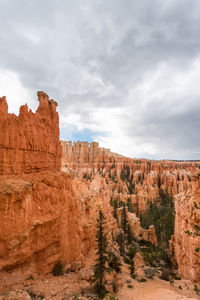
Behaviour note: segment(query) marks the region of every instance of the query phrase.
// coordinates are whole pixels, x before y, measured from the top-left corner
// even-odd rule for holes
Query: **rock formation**
[[[110,205],[108,195],[102,195],[101,188],[101,181],[96,180],[89,187],[81,184],[73,185],[69,175],[60,171],[61,161],[61,148],[59,140],[59,132],[58,115],[56,111],[56,101],[48,100],[48,96],[42,92],[38,92],[39,106],[35,114],[25,105],[20,108],[20,113],[18,117],[12,114],[8,114],[8,108],[5,97],[0,99],[0,110],[2,117],[0,121],[0,168],[1,172],[0,179],[0,218],[1,222],[0,231],[0,278],[1,284],[18,280],[34,274],[50,272],[57,260],[61,259],[65,265],[77,260],[84,262],[84,257],[95,244],[95,226],[99,208],[103,210],[107,217],[110,240],[112,232],[117,229],[116,222],[112,215],[112,211],[108,209]]]
[[[43,92],[38,92],[39,106],[35,114],[30,110],[29,110],[27,105],[21,106],[19,116],[8,113],[8,106],[5,97],[0,98],[0,112],[1,116],[0,123],[0,175],[9,174],[35,173],[45,170],[55,169],[60,170],[61,151],[61,147],[59,139],[59,118],[56,109],[57,103],[53,100],[49,100],[48,95]]]
[[[195,228],[195,224],[200,226],[200,209],[195,209],[194,203],[200,203],[200,185],[199,180],[200,161],[195,162],[157,161],[150,161],[143,159],[132,159],[113,153],[108,149],[100,148],[98,143],[76,142],[78,143],[66,142],[62,142],[63,155],[62,158],[62,169],[70,174],[73,179],[88,185],[95,180],[98,175],[105,184],[101,184],[102,193],[107,193],[112,201],[131,203],[132,207],[134,213],[128,213],[128,217],[132,231],[136,236],[157,244],[154,227],[151,227],[147,230],[143,230],[140,225],[138,215],[145,212],[148,206],[149,201],[156,202],[160,197],[161,193],[168,193],[169,197],[172,197],[175,203],[176,214],[175,221],[175,232],[171,242],[171,252],[178,267],[180,275],[184,278],[200,281],[200,253],[194,250],[200,247],[200,237],[187,235],[186,231],[194,232]]]
[[[200,282],[200,231],[197,229],[197,225],[200,229],[200,176],[194,176],[192,181],[189,186],[187,192],[182,191],[175,198],[175,207],[176,211],[175,224],[175,232],[172,241],[172,254],[173,254],[178,267],[179,273],[183,278],[191,279],[197,282]],[[197,232],[199,235],[196,235]]]
[[[113,213],[113,201],[117,201],[118,223],[121,217],[122,202],[126,203],[127,217],[133,234],[139,239],[149,241],[157,245],[155,229],[152,225],[146,230],[140,227],[139,214],[146,211],[149,201],[156,202],[163,191],[175,199],[176,215],[174,236],[171,243],[171,248],[180,273],[184,277],[199,281],[199,253],[194,249],[200,244],[197,236],[195,240],[184,232],[188,230],[193,230],[195,224],[199,225],[199,211],[194,208],[194,203],[199,201],[199,162],[150,161],[143,159],[132,159],[112,152],[108,149],[100,148],[97,142],[90,143],[84,142],[59,142],[59,118],[56,109],[57,104],[54,100],[50,100],[44,92],[38,92],[39,107],[35,113],[28,109],[27,105],[21,106],[19,116],[8,113],[8,107],[5,97],[0,98],[0,216],[1,223],[0,230],[0,282],[6,278],[11,280],[36,273],[45,273],[51,271],[56,261],[60,259],[66,264],[78,261],[78,265],[84,262],[84,258],[95,245],[95,227],[99,208],[106,215],[109,247],[115,242],[114,237],[119,233],[117,222]]]

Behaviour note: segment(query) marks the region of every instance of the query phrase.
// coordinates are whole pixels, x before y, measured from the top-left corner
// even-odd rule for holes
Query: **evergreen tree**
[[[119,247],[121,257],[122,256],[124,256],[125,252],[125,241],[124,234],[123,230],[121,230],[116,239],[117,242]]]
[[[104,282],[105,274],[108,270],[106,264],[108,260],[107,244],[108,246],[105,230],[105,218],[103,213],[100,209],[99,214],[99,218],[97,219],[97,223],[96,227],[97,231],[96,232],[97,252],[96,251],[97,256],[96,263],[94,266],[94,277],[93,275],[94,290],[101,300],[102,299],[103,299],[107,292],[106,289]]]
[[[133,275],[135,271],[134,260],[133,260],[137,252],[137,248],[135,247],[130,247],[128,250],[127,254],[128,258],[129,259],[126,259],[127,262],[130,266],[130,275]]]
[[[160,190],[161,184],[161,179],[159,174],[157,180],[158,187]]]
[[[127,231],[127,215],[125,203],[123,203],[123,207],[122,211],[121,222],[122,230],[123,228],[125,234]]]
[[[127,200],[127,204],[128,212],[129,212],[133,213],[132,202],[131,203],[131,199],[130,196]]]
[[[115,199],[113,203],[113,215],[118,222],[118,217],[117,213],[118,203],[116,199]]]
[[[128,222],[127,227],[127,242],[130,244],[132,242],[133,238],[133,234],[132,234],[130,225]]]

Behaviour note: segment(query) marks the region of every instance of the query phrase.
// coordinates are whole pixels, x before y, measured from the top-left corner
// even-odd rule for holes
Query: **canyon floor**
[[[82,269],[77,272],[73,272],[67,273],[62,276],[54,276],[51,274],[43,277],[33,278],[29,278],[25,281],[17,281],[19,283],[11,284],[4,282],[4,286],[0,286],[0,300],[29,300],[33,299],[38,300],[42,299],[45,300],[76,300],[97,299],[91,292],[90,280],[88,280],[92,272],[90,267],[93,263],[93,259],[91,257],[87,259],[84,269]],[[168,282],[155,277],[151,279],[146,278],[146,282],[138,282],[139,277],[135,279],[131,278],[127,266],[123,264],[122,272],[117,275],[118,292],[114,294],[112,293],[105,297],[106,300],[183,300],[191,299],[190,300],[200,299],[200,295],[194,289],[194,283],[188,280],[175,280],[172,285]],[[115,298],[111,298],[112,294]]]
[[[22,284],[20,283],[9,289],[0,296],[0,300],[29,300],[33,299],[60,300],[71,300],[80,299],[78,300],[95,299],[90,297],[81,296],[81,291],[90,287],[89,286],[88,282],[82,281],[80,282],[75,274],[71,274],[63,277],[54,277],[50,276],[44,279],[32,280],[28,280]],[[119,300],[185,300],[189,299],[192,300],[200,298],[194,291],[194,285],[187,281],[183,280],[176,282],[172,287],[169,282],[166,282],[157,278],[153,279],[149,279],[145,282],[139,282],[136,280],[132,280],[125,272],[120,275],[123,286],[115,296]],[[128,285],[127,280],[132,282]],[[106,299],[113,299],[108,296]],[[127,286],[132,284],[132,288]],[[182,287],[182,290],[178,287]]]

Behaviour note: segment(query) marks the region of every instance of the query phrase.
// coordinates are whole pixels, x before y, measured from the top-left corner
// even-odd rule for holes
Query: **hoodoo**
[[[56,111],[57,103],[53,100],[49,100],[48,95],[43,92],[38,92],[39,107],[35,113],[28,109],[27,105],[21,106],[19,116],[8,113],[8,106],[5,97],[0,98],[0,113],[1,117],[0,122],[0,175],[9,174],[19,174],[44,171],[45,170],[51,170],[55,169],[60,170],[61,162],[61,147],[59,139],[59,117]]]
[[[83,258],[95,244],[95,228],[97,212],[100,207],[106,212],[110,232],[117,228],[110,208],[108,192],[104,197],[98,193],[92,193],[85,185],[81,187],[73,184],[68,174],[60,171],[61,165],[61,145],[59,139],[59,117],[56,111],[57,103],[53,100],[49,100],[48,95],[43,92],[38,92],[39,106],[35,114],[25,105],[21,106],[19,116],[8,113],[8,106],[5,97],[0,98],[0,206],[0,287],[5,282],[15,282],[17,277],[20,281],[30,275],[50,272],[57,260],[61,259],[64,264],[84,260]],[[98,185],[102,184],[101,180]]]

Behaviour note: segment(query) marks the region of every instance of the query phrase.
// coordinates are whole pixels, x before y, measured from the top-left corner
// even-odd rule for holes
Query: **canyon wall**
[[[61,259],[66,265],[78,260],[84,263],[84,258],[95,245],[95,227],[99,209],[102,209],[106,217],[109,245],[115,242],[113,238],[119,233],[117,221],[113,215],[113,202],[131,204],[133,210],[127,214],[132,230],[138,239],[144,239],[157,244],[154,226],[146,230],[141,228],[138,216],[146,211],[149,201],[155,202],[159,200],[161,192],[168,193],[175,201],[176,212],[175,225],[175,232],[172,245],[172,251],[182,276],[200,281],[198,268],[199,262],[199,253],[193,251],[200,241],[185,234],[185,231],[194,229],[194,224],[199,224],[199,218],[198,210],[193,210],[194,202],[199,202],[199,176],[200,162],[149,161],[144,159],[131,159],[112,152],[108,149],[100,148],[97,142],[90,143],[82,142],[75,143],[59,141],[59,118],[56,109],[57,103],[53,100],[49,100],[48,95],[43,92],[38,92],[39,107],[35,113],[28,109],[27,105],[21,106],[19,116],[9,114],[5,97],[0,98],[0,216],[1,223],[0,230],[0,277],[1,283],[5,280],[11,280],[36,273],[45,273],[50,271],[57,260]],[[120,221],[121,205],[118,209],[118,224]],[[189,254],[187,250],[187,243],[191,244]]]
[[[111,234],[117,230],[117,224],[111,212],[108,193],[102,194],[102,181],[97,179],[90,185],[72,182],[69,175],[60,171],[61,161],[61,147],[59,139],[59,121],[55,101],[49,100],[47,95],[43,92],[38,92],[39,106],[35,114],[25,105],[20,108],[20,113],[18,117],[13,114],[8,114],[8,108],[5,97],[0,99],[0,110],[2,117],[0,121],[0,218],[0,286],[6,286],[11,283],[39,273],[44,274],[51,271],[58,258],[66,265],[76,261],[84,262],[84,257],[95,246],[95,227],[99,208],[103,210],[107,218],[109,240],[112,241]]]
[[[185,278],[200,282],[200,176],[194,176],[188,187],[187,191],[181,191],[175,198],[175,208],[176,212],[175,221],[175,230],[174,235],[172,239],[172,250],[175,260],[177,264],[180,275]]]
[[[76,142],[78,143],[66,142],[62,142],[63,155],[62,158],[62,169],[69,173],[74,180],[87,184],[93,181],[98,176],[104,180],[104,184],[101,188],[108,193],[111,202],[117,201],[118,205],[123,202],[132,206],[132,210],[135,214],[129,214],[129,220],[131,224],[132,232],[141,232],[138,216],[147,210],[149,202],[157,202],[163,195],[167,195],[173,199],[175,206],[175,231],[171,241],[171,253],[174,261],[178,268],[179,274],[184,278],[191,279],[198,282],[200,281],[200,251],[194,251],[200,247],[200,236],[188,235],[187,231],[195,232],[195,224],[200,227],[200,209],[195,208],[194,203],[200,204],[200,162],[198,161],[153,161],[142,159],[131,159],[111,152],[110,150],[99,147],[98,143]]]
[[[27,105],[20,106],[19,116],[8,113],[8,106],[5,97],[0,98],[0,113],[1,117],[0,122],[0,175],[9,174],[18,174],[43,171],[44,170],[55,169],[60,170],[61,158],[61,147],[59,139],[59,118],[56,109],[57,103],[53,100],[49,100],[48,95],[43,92],[38,92],[39,107],[35,113],[28,109]]]
[[[184,192],[185,194],[189,187],[194,175],[197,175],[200,171],[200,162],[181,162],[162,160],[164,161],[152,161],[145,159],[133,159],[111,152],[110,149],[100,148],[97,142],[90,143],[86,142],[79,142],[75,143],[62,141],[62,170],[69,173],[72,178],[80,178],[87,177],[94,178],[96,174],[101,174],[105,179],[110,188],[113,192],[113,196],[125,201],[130,197],[136,213],[141,213],[145,212],[150,201],[154,202],[158,200],[160,196],[160,188],[166,193],[173,197],[179,193]],[[131,183],[134,188],[130,189]]]

